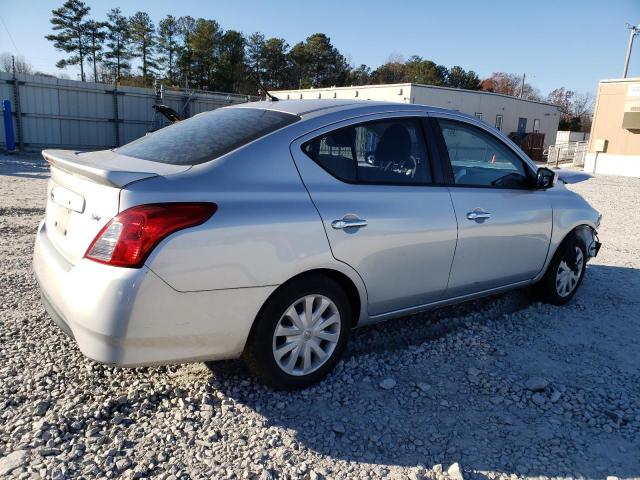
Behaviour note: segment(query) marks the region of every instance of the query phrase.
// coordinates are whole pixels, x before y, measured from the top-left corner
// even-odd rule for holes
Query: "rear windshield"
[[[295,115],[270,110],[249,108],[222,108],[201,114],[156,131],[115,150],[119,153],[129,156],[163,163],[183,165],[192,165],[207,162],[300,119]]]

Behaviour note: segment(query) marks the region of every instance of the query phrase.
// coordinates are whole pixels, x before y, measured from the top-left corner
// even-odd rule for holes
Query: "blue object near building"
[[[14,151],[16,146],[13,125],[12,113],[11,106],[11,102],[6,99],[2,101],[3,112],[4,126],[6,147],[8,151]]]

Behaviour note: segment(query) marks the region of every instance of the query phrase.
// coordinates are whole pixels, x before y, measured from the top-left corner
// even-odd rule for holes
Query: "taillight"
[[[125,210],[112,219],[98,234],[85,253],[85,258],[101,263],[122,267],[139,268],[157,244],[169,235],[179,230],[200,225],[209,219],[217,211],[217,205],[213,203],[162,203],[136,206]]]

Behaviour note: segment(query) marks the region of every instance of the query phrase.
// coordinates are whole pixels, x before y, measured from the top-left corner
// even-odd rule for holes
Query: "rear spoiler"
[[[162,175],[181,172],[190,167],[182,166],[163,164],[121,155],[109,150],[88,153],[68,150],[43,150],[42,154],[44,158],[51,166],[76,176],[84,178],[98,184],[121,188],[133,182]],[[144,171],[151,168],[156,171]],[[131,166],[135,169],[130,170]],[[84,158],[80,157],[82,153]]]

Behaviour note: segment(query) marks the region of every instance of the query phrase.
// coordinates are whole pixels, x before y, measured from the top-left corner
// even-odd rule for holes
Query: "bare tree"
[[[15,61],[15,73],[20,74],[33,74],[33,69],[30,63],[21,55],[15,56],[7,52],[0,53],[0,70],[7,72],[13,72],[13,64]]]
[[[570,108],[570,112],[573,116],[582,118],[586,116],[589,117],[592,115],[594,107],[594,95],[590,92],[579,94],[575,94],[571,103]]]

